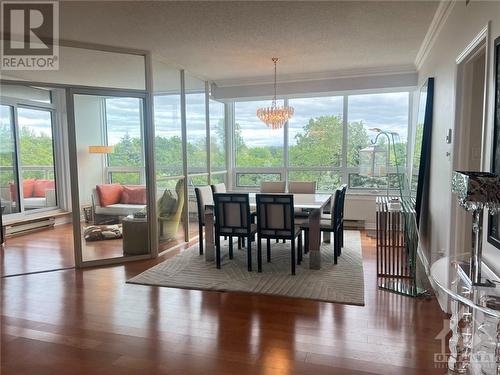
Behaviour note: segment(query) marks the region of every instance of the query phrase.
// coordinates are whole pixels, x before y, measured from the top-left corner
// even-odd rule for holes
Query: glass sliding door
[[[16,141],[15,131],[13,117],[14,107],[6,105],[0,105],[0,190],[1,214],[6,215],[20,212],[20,196],[18,180]]]
[[[148,207],[148,185],[145,177],[144,98],[125,94],[121,96],[96,90],[82,93],[76,92],[73,96],[76,153],[77,159],[81,244],[82,250],[81,255],[83,263],[150,254]]]

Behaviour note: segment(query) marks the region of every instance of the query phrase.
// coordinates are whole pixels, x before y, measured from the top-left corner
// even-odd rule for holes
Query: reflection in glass
[[[23,200],[24,210],[30,210],[57,206],[55,172],[53,140],[52,117],[51,111],[31,108],[17,107],[17,113],[19,132],[19,142],[21,174],[23,182]]]
[[[0,108],[0,186],[1,214],[8,214],[20,212],[20,193],[18,187],[18,177],[16,161],[16,148],[14,127],[13,118],[13,109],[11,106],[1,105]]]
[[[130,97],[113,97],[97,95],[74,95],[74,104],[80,208],[82,216],[87,218],[81,222],[82,242],[82,259],[86,261],[147,254],[150,248],[149,243],[147,207],[147,191],[144,168],[143,107],[143,99]],[[113,146],[93,148],[89,150],[89,146]],[[83,215],[89,211],[92,215]]]
[[[217,171],[226,170],[226,136],[224,116],[224,104],[214,100],[210,100],[209,104],[210,122],[210,133],[211,171]]]

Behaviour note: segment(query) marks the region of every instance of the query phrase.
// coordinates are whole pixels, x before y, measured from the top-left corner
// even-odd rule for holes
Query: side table
[[[134,218],[133,215],[129,215],[122,220],[123,242],[123,255],[141,255],[149,253],[148,221],[147,218]]]

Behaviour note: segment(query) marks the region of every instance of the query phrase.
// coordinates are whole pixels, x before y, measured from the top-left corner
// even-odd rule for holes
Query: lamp
[[[388,174],[390,161],[390,157],[391,137],[394,137],[398,133],[384,131],[378,128],[371,128],[370,131],[378,132],[375,138],[371,143],[372,144],[359,151],[360,163],[360,171],[358,175],[368,177],[387,177],[387,191],[386,189],[387,198],[389,198],[389,178]],[[386,148],[376,144],[380,135],[386,136],[388,143]]]
[[[89,153],[98,154],[104,154],[113,153],[114,149],[114,147],[112,146],[107,146],[95,145],[93,146],[88,146],[88,151]]]
[[[491,173],[483,172],[459,171],[454,171],[452,178],[452,192],[456,193],[459,205],[467,211],[471,211],[473,215],[473,224],[472,229],[473,233],[474,245],[471,250],[470,269],[470,279],[474,285],[493,287],[495,285],[490,281],[482,282],[481,277],[482,247],[483,211],[485,209],[492,215],[500,213],[500,176]]]
[[[273,57],[272,60],[274,64],[274,96],[272,102],[271,107],[259,108],[256,113],[258,118],[262,121],[269,127],[273,129],[278,129],[282,128],[287,121],[293,116],[294,111],[293,107],[284,107],[278,106],[276,102],[277,92],[277,82],[276,78],[277,74],[277,63],[280,59],[276,57]]]

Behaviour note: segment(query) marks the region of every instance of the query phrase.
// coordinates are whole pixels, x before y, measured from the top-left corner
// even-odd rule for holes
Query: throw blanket
[[[122,238],[122,229],[121,224],[117,224],[119,225],[115,225],[89,226],[84,228],[84,237],[86,241],[96,241],[103,240],[118,239]]]

